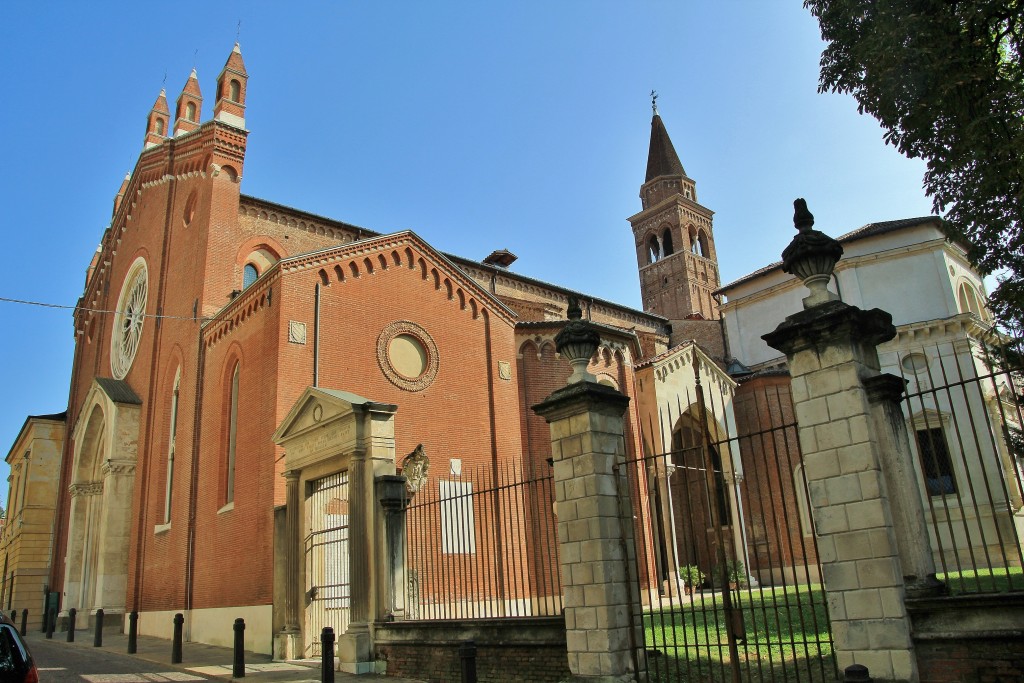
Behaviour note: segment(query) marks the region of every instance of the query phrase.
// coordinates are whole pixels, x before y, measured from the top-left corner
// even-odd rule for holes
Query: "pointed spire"
[[[130,181],[131,175],[129,171],[125,176],[121,185],[115,197],[112,216],[116,214],[121,204]]]
[[[217,100],[215,105],[214,114],[215,119],[239,128],[245,129],[245,103],[247,75],[238,42],[236,42],[217,80]]]
[[[686,176],[685,171],[670,139],[665,126],[657,110],[655,101],[654,105],[654,113],[651,124],[651,134],[645,183],[659,176]]]
[[[147,128],[144,143],[145,149],[159,145],[166,139],[168,133],[170,114],[165,89],[161,88],[159,94],[152,107],[147,120]]]
[[[202,96],[196,70],[193,68],[180,95],[177,100],[175,117],[174,134],[176,136],[198,129],[201,116]]]

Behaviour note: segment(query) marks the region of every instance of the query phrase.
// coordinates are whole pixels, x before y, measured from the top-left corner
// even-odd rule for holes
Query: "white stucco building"
[[[1021,454],[1013,452],[1008,435],[1021,424],[1013,377],[990,358],[988,343],[994,339],[981,276],[969,265],[964,247],[946,238],[938,218],[926,217],[870,224],[837,238],[845,249],[829,288],[845,302],[864,309],[879,308],[891,313],[897,336],[879,347],[881,370],[908,379],[904,413],[917,457],[917,470],[939,572],[952,572],[971,567],[1021,566],[1022,504]],[[782,263],[774,263],[721,288],[721,310],[731,355],[755,372],[785,366],[785,358],[760,339],[787,316],[801,310],[806,290],[800,280],[782,271]]]

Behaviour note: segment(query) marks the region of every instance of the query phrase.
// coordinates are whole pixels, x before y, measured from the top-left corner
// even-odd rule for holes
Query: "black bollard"
[[[57,615],[55,608],[48,611],[48,617],[46,635],[46,639],[52,639],[56,621]]]
[[[102,647],[103,624],[104,618],[104,612],[102,609],[98,609],[95,616],[95,630],[93,647]]]
[[[174,628],[173,632],[171,664],[177,664],[182,662],[182,637],[184,617],[182,613],[176,613],[173,619]]]
[[[77,609],[72,607],[69,611],[69,616],[67,638],[67,642],[75,642],[75,630]]]
[[[47,630],[49,611],[49,597],[50,591],[48,587],[44,587],[44,598],[43,602],[44,606],[42,613],[41,633],[45,634]]]
[[[333,628],[329,627],[322,628],[321,639],[322,660],[321,669],[321,683],[334,683],[334,654],[335,634]]]
[[[11,614],[11,621],[12,623],[16,623],[17,619],[17,611],[16,609],[12,609]]]
[[[245,676],[244,653],[244,636],[245,624],[243,618],[236,618],[234,622],[234,647],[233,670],[232,676],[235,678],[241,678]]]
[[[133,610],[129,615],[128,649],[127,650],[128,654],[135,654],[137,651],[137,637],[138,621],[139,615],[137,611]]]
[[[868,667],[858,664],[854,664],[845,668],[844,673],[844,683],[872,683],[873,679],[870,677]]]
[[[461,665],[461,679],[462,683],[477,683],[476,658],[477,649],[475,645],[474,641],[467,641],[459,647],[459,653]]]
[[[22,614],[20,631],[22,636],[27,635],[27,618],[28,612],[27,608],[22,610]]]

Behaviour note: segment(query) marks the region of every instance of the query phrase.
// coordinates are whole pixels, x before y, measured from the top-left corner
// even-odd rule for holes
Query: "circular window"
[[[378,337],[377,348],[378,363],[387,378],[397,386],[410,391],[418,391],[424,389],[433,382],[438,370],[438,354],[436,345],[428,333],[417,324],[407,321],[397,321],[387,326]]]
[[[114,317],[111,347],[111,368],[113,376],[117,379],[123,379],[130,369],[136,355],[143,328],[148,289],[148,271],[145,259],[139,256],[130,268],[119,297]]]
[[[925,372],[928,367],[928,357],[921,353],[911,353],[904,357],[901,362],[902,367],[906,372],[914,375]]]
[[[393,369],[399,374],[408,379],[413,380],[419,379],[427,368],[428,356],[423,346],[417,338],[409,334],[400,334],[392,339],[388,346],[388,359]]]

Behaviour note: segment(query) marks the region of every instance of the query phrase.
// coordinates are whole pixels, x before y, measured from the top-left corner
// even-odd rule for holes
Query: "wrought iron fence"
[[[659,416],[643,426],[645,449],[655,450],[658,444],[671,445],[668,451],[626,459],[637,543],[638,583],[647,672],[650,681],[823,681],[836,679],[831,633],[810,517],[787,377],[758,384],[734,397],[728,389],[706,392],[699,382],[694,393],[674,406],[661,406]]]
[[[1017,359],[999,348],[962,336],[897,353],[899,371],[907,382],[907,396],[903,405],[916,464],[938,574],[953,593],[985,593],[1024,589],[1022,538],[1024,531],[1024,435],[1021,409],[1022,373]]]
[[[305,538],[306,584],[305,600],[306,604],[307,633],[319,634],[324,626],[332,626],[336,633],[344,633],[348,628],[350,612],[350,584],[348,551],[349,527],[348,471],[343,471],[309,483],[307,504],[309,531]],[[314,637],[307,639],[307,655],[320,656],[320,639]]]
[[[449,475],[420,489],[408,504],[406,522],[406,569],[408,581],[406,619],[445,619],[510,618],[560,614],[562,607],[562,592],[554,511],[553,477],[549,474],[532,478],[523,477],[521,463],[510,462]]]

